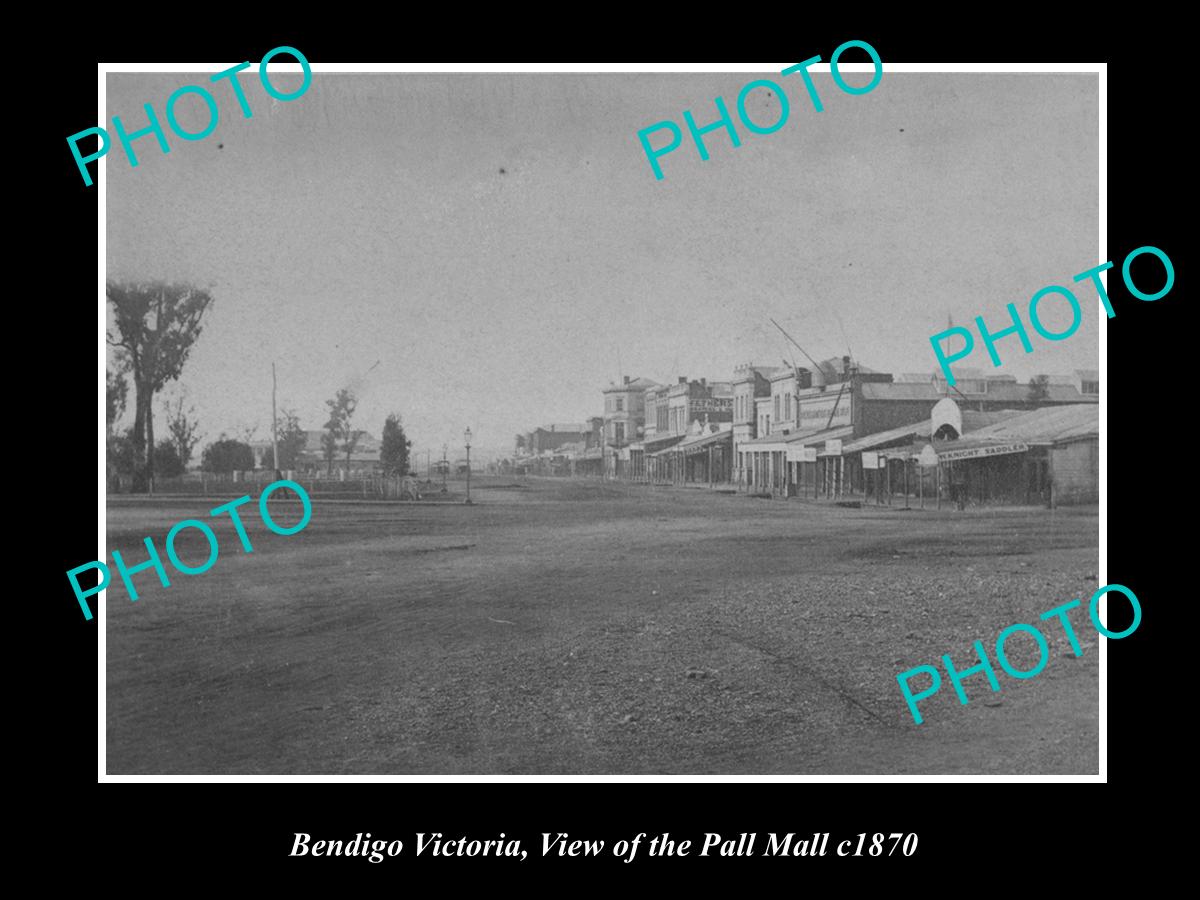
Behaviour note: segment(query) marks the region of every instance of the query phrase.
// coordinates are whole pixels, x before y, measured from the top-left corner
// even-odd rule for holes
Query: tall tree
[[[131,447],[128,437],[117,432],[116,424],[123,414],[126,407],[128,384],[126,377],[128,370],[128,361],[123,353],[118,352],[113,354],[112,364],[106,368],[106,460],[108,481],[112,490],[119,490],[119,480],[116,476],[129,473],[130,468],[121,469],[121,462],[132,463]]]
[[[112,308],[116,335],[110,332],[107,337],[109,343],[124,349],[128,354],[135,391],[135,417],[133,429],[135,469],[133,490],[142,492],[152,489],[154,473],[154,440],[152,402],[155,393],[168,383],[178,378],[193,346],[202,331],[201,320],[213,301],[208,291],[190,285],[161,282],[123,282],[109,281],[105,291]]]
[[[362,433],[359,431],[349,430],[340,448],[345,452],[346,462],[345,468],[348,475],[350,468],[351,456],[356,448]]]
[[[198,423],[193,417],[195,412],[194,407],[183,408],[184,398],[180,395],[173,408],[170,403],[164,404],[169,440],[174,445],[177,457],[184,468],[191,461],[194,449],[199,440]]]
[[[128,371],[128,362],[124,354],[115,354],[114,366],[106,369],[106,418],[108,431],[110,436],[114,434],[113,430],[116,422],[123,415],[126,405],[128,390],[128,382],[125,376]]]
[[[325,425],[325,433],[322,438],[322,445],[327,460],[329,474],[332,474],[333,455],[339,450],[346,454],[346,469],[349,470],[350,457],[357,444],[359,435],[353,428],[351,422],[358,400],[350,389],[344,388],[338,391],[333,399],[325,401],[330,410],[330,416]]]
[[[383,427],[381,452],[380,457],[384,471],[389,474],[407,475],[409,471],[409,453],[412,442],[406,438],[401,422],[401,417],[394,413],[388,416]]]
[[[327,474],[332,475],[333,465],[333,461],[336,456],[338,446],[336,433],[330,429],[327,422],[327,429],[322,435],[321,441],[323,454],[327,464]]]

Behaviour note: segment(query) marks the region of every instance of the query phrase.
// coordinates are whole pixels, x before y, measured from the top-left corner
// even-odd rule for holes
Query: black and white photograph
[[[1107,583],[1103,557],[1106,284],[1154,295],[1172,263],[1153,248],[1107,244],[1103,66],[888,66],[853,45],[831,71],[834,45],[802,49],[822,62],[799,66],[354,66],[280,55],[232,72],[185,66],[114,66],[102,74],[106,152],[78,165],[100,200],[104,419],[101,556],[68,574],[82,614],[100,629],[101,779],[172,776],[730,776],[994,778],[1031,775],[1103,782],[1103,649],[1138,602]],[[75,158],[99,152],[90,134]]]

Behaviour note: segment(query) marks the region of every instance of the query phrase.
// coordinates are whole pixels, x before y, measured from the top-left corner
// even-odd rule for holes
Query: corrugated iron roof
[[[1018,441],[1034,444],[1051,444],[1099,435],[1099,409],[1097,404],[1082,403],[1044,408],[1017,415],[975,431],[971,435],[971,441]]]
[[[1022,414],[1024,411],[1008,409],[981,411],[969,409],[960,409],[964,433],[973,432],[988,426]]]
[[[607,387],[602,390],[602,393],[616,392],[621,391],[636,391],[659,387],[658,383],[650,379],[642,377],[629,380],[631,382],[618,384],[612,383]]]
[[[922,400],[936,401],[948,396],[961,402],[964,396],[968,399],[1020,403],[1030,401],[1030,388],[1018,383],[991,381],[986,392],[959,392],[952,388],[944,390],[934,383],[884,382],[867,382],[862,384],[863,399],[889,401]],[[1083,395],[1072,385],[1057,385],[1051,384],[1046,386],[1046,401],[1065,403],[1099,403],[1096,395]]]
[[[929,437],[932,427],[932,420],[927,419],[919,422],[864,436],[843,445],[843,455],[846,455],[872,449],[888,443],[910,437]]]
[[[646,439],[643,445],[645,450],[651,455],[656,452],[666,449],[678,443],[687,436],[683,434],[667,434]],[[655,451],[650,451],[651,446],[655,447]]]
[[[810,431],[792,432],[786,435],[779,433],[739,443],[739,447],[762,445],[771,445],[800,444],[807,446],[815,446],[831,439],[845,439],[853,434],[853,426],[848,425],[815,432]]]
[[[732,442],[732,430],[722,430],[715,432],[690,436],[670,450],[681,451],[685,453],[690,453],[723,441]]]
[[[844,455],[868,450],[909,437],[931,438],[932,419],[925,419],[918,422],[867,435],[846,443],[843,448]],[[1017,410],[998,410],[981,412],[963,409],[961,413],[964,434],[970,432],[973,438],[977,431],[988,426],[1025,414]]]

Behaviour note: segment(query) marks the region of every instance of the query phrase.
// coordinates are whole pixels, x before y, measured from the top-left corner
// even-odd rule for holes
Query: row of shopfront
[[[1099,500],[1099,409],[1096,403],[1062,404],[1031,410],[963,410],[954,399],[944,398],[936,403],[928,419],[856,438],[853,426],[753,440],[741,446],[736,469],[738,485],[749,491],[777,496],[837,499],[859,497],[885,503],[914,501],[923,506],[927,499],[937,505],[947,500],[964,504],[1037,504],[1056,505]]]
[[[728,423],[703,425],[699,423],[684,437],[669,437],[645,443],[642,447],[630,449],[629,477],[633,480],[659,483],[682,484],[728,485],[733,479],[732,433]]]
[[[915,385],[854,379],[815,390],[796,389],[786,404],[775,404],[769,395],[754,400],[758,416],[751,429],[732,422],[694,421],[686,434],[655,435],[617,450],[608,476],[634,481],[731,489],[763,496],[913,505],[970,504],[1061,504],[1097,501],[1099,494],[1099,449],[1098,402],[1061,392],[1056,397],[992,396],[989,401],[947,397]],[[781,428],[772,424],[769,416],[776,410],[792,413]],[[908,423],[879,428],[906,418]],[[1026,408],[1003,408],[1006,403]]]

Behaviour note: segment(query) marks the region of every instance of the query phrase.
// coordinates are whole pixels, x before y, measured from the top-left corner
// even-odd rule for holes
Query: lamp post
[[[472,433],[469,427],[464,431],[464,442],[466,447],[467,461],[467,470],[466,499],[465,503],[469,505],[473,504],[470,498],[470,482],[471,474],[470,453]]]
[[[446,493],[447,489],[446,483],[448,467],[448,458],[447,460],[448,444],[443,444],[443,460],[442,471],[443,479],[442,493]]]

